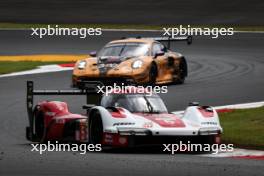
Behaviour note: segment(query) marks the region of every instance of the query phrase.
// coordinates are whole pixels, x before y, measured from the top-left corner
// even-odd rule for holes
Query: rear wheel
[[[184,58],[180,63],[179,66],[178,74],[178,78],[176,82],[176,83],[181,84],[183,84],[185,81],[185,79],[187,75],[187,64]]]
[[[100,112],[95,112],[92,116],[90,123],[90,140],[92,144],[101,144],[103,140],[103,126],[101,117],[99,113]]]
[[[35,131],[36,136],[40,141],[43,138],[45,126],[44,128],[44,113],[42,111],[38,111],[37,108],[34,113]]]

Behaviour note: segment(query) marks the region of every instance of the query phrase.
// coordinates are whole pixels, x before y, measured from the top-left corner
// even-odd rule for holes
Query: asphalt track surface
[[[264,25],[264,20],[260,20],[264,18],[264,2],[261,0],[206,0],[163,0],[109,0],[107,1],[101,0],[35,0],[1,0],[0,5],[0,22],[40,23],[89,23],[124,24],[146,24],[150,25],[173,24],[211,24],[215,25],[219,24],[240,25]]]
[[[228,158],[212,158],[202,157],[191,154],[181,154],[171,155],[160,152],[144,151],[98,153],[92,152],[82,155],[71,152],[49,152],[42,155],[35,152],[30,152],[31,148],[25,138],[25,127],[28,123],[27,120],[25,98],[25,84],[27,80],[34,80],[37,88],[53,89],[60,88],[64,89],[69,88],[71,72],[50,73],[0,78],[0,110],[1,114],[0,133],[0,175],[107,175],[212,175],[262,175],[264,171],[263,166],[264,161]],[[184,85],[170,85],[168,94],[161,95],[170,111],[175,110],[182,110],[191,101],[198,101],[205,105],[220,105],[260,101],[264,100],[264,59],[264,34],[236,34],[230,37],[221,37],[217,40],[206,37],[196,37],[190,47],[183,43],[173,43],[173,50],[177,50],[186,56],[189,66],[189,76]],[[29,31],[0,31],[0,55],[8,55],[54,53],[74,53],[79,54],[88,53],[92,50],[98,50],[105,42],[124,36],[135,36],[139,35],[154,36],[158,33],[133,32],[104,32],[102,37],[92,37],[85,40],[74,37],[53,37],[41,39],[31,38]],[[56,97],[38,97],[35,102],[41,99],[58,99],[68,101],[73,112],[82,112],[80,107],[85,101],[84,97]]]

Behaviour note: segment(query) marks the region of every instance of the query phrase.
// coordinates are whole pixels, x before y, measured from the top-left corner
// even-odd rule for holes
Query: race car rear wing
[[[167,48],[170,49],[171,43],[171,42],[182,41],[186,41],[188,45],[192,44],[192,36],[188,36],[184,37],[173,37],[175,38],[167,37],[157,37],[151,38],[159,42],[168,42],[167,44]]]
[[[41,96],[42,95],[64,95],[62,96],[71,95],[85,95],[86,97],[86,103],[89,104],[99,105],[101,101],[102,95],[103,94],[98,94],[98,90],[97,85],[104,85],[100,82],[97,82],[97,84],[93,81],[94,82],[89,85],[91,86],[87,86],[89,84],[86,84],[86,87],[85,89],[79,90],[35,90],[34,87],[34,82],[32,81],[27,81],[27,89],[26,102],[28,117],[30,127],[29,130],[29,134],[33,134],[33,122],[34,124],[33,118],[34,112],[33,108],[34,104],[34,96],[37,95]],[[33,137],[32,135],[31,140]]]
[[[167,42],[167,48],[170,49],[171,43],[171,42],[182,41],[186,41],[188,45],[192,44],[192,40],[193,40],[192,36],[175,37],[173,37],[173,38],[169,36],[170,37],[145,37],[147,38],[143,37],[144,39],[150,39],[160,42]],[[139,37],[136,37],[136,39],[140,39],[142,38],[141,36],[137,36]],[[121,39],[126,39],[126,37],[122,37]]]

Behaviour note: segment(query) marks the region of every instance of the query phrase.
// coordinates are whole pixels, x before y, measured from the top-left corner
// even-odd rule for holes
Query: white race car
[[[140,145],[159,144],[169,144],[181,141],[191,141],[192,143],[215,144],[220,144],[220,135],[223,131],[219,121],[217,112],[211,106],[200,106],[196,103],[191,103],[187,108],[183,114],[173,114],[168,112],[161,98],[156,94],[150,95],[143,93],[127,92],[125,93],[112,93],[107,96],[103,96],[101,102],[101,106],[96,106],[90,109],[88,116],[89,141],[95,144],[100,143],[107,146],[127,147]]]

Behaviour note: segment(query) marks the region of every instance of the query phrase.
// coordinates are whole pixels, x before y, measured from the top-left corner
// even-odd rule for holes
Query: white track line
[[[220,152],[217,154],[202,154],[198,156],[213,157],[240,157],[245,156],[243,157],[250,156],[255,156],[253,157],[260,156],[264,156],[264,151],[258,150],[252,150],[236,148],[235,147],[234,151],[230,152]]]
[[[217,110],[226,109],[247,109],[260,107],[264,106],[264,101],[260,101],[262,102],[245,103],[239,104],[227,105],[221,106],[217,106],[213,107]],[[185,112],[182,110],[180,111],[173,111],[172,113],[177,115],[178,114],[182,114]]]
[[[16,72],[13,73],[0,75],[0,79],[2,77],[4,77],[19,76],[31,74],[45,73],[52,72],[57,72],[62,71],[73,70],[73,67],[62,67],[58,65],[43,65],[45,66],[40,66],[35,69],[26,71]]]
[[[262,102],[245,103],[241,104],[228,105],[215,107],[215,109],[219,109],[217,110],[222,109],[244,109],[255,108],[259,107],[264,106],[264,101],[260,101]]]

